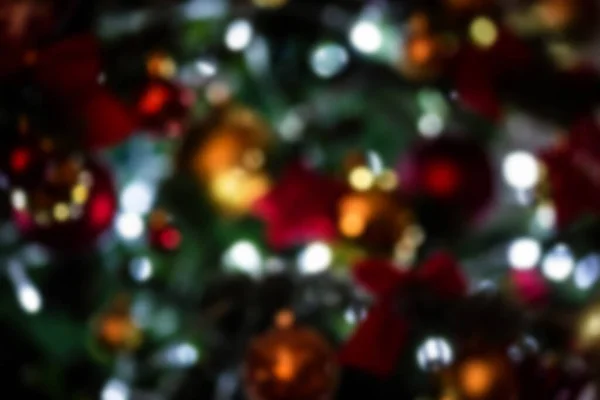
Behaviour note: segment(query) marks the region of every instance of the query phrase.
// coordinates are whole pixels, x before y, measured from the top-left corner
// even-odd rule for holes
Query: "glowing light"
[[[84,204],[87,200],[89,195],[89,191],[87,187],[86,186],[82,184],[78,184],[72,189],[71,194],[71,198],[74,203],[79,204]]]
[[[59,203],[54,206],[53,211],[53,215],[55,220],[59,222],[63,222],[69,219],[69,215],[70,213],[68,205],[64,203]]]
[[[160,245],[166,250],[176,250],[179,246],[181,242],[182,238],[181,234],[176,228],[170,227],[160,233],[159,238]]]
[[[149,258],[146,257],[136,258],[137,259],[132,260],[129,266],[130,273],[133,279],[139,282],[144,282],[148,280],[152,277],[153,273],[153,266]]]
[[[295,322],[295,315],[290,309],[285,309],[280,311],[276,314],[274,323],[277,328],[281,329],[285,329],[289,328],[293,326]]]
[[[363,166],[354,168],[349,175],[349,182],[351,186],[355,189],[359,191],[365,191],[373,187],[375,181],[375,177],[371,170]]]
[[[140,238],[144,232],[144,224],[142,219],[140,215],[131,213],[125,213],[118,216],[116,220],[116,228],[117,232],[123,239],[128,240],[134,240]]]
[[[371,54],[377,52],[381,47],[383,43],[383,37],[379,27],[372,22],[368,21],[358,21],[352,28],[350,34],[350,40],[353,46],[359,51],[366,54]]]
[[[305,274],[313,274],[325,271],[330,265],[333,259],[332,251],[329,246],[324,243],[318,242],[310,244],[302,251],[298,257],[298,265],[301,272]]]
[[[492,46],[496,41],[498,37],[498,30],[494,22],[490,19],[486,17],[476,17],[472,22],[469,29],[469,32],[471,39],[477,46],[485,48]]]
[[[128,400],[130,397],[130,390],[128,386],[124,382],[114,379],[110,379],[103,388],[101,395],[101,400]]]
[[[540,259],[541,253],[541,246],[539,242],[531,238],[520,238],[513,241],[509,246],[507,254],[508,261],[511,267],[517,270],[528,270],[534,268]]]
[[[241,19],[232,22],[228,27],[225,36],[225,43],[227,47],[231,50],[236,51],[240,51],[246,48],[250,43],[252,39],[253,35],[253,30],[252,25],[248,21]]]
[[[42,306],[42,298],[40,293],[36,287],[29,283],[22,283],[18,285],[17,292],[18,299],[21,306],[24,311],[28,313],[33,314],[37,313],[41,310]]]
[[[425,342],[420,345],[417,351],[417,361],[419,366],[422,370],[429,371],[436,370],[451,364],[453,361],[454,357],[452,349],[449,343],[446,339],[439,337],[429,337]]]
[[[574,285],[580,289],[587,290],[594,286],[600,277],[600,255],[596,254],[590,254],[579,261],[575,267],[574,278]]]
[[[195,64],[196,71],[202,76],[205,77],[210,77],[215,76],[218,70],[216,63],[208,60],[198,60]]]
[[[167,88],[161,85],[156,84],[149,87],[140,99],[138,106],[139,110],[144,114],[151,115],[159,112],[169,100],[170,94]]]
[[[166,350],[165,355],[165,360],[169,365],[181,367],[188,367],[196,364],[199,359],[199,355],[198,350],[194,346],[189,343],[182,343],[172,346]]]
[[[315,49],[311,55],[310,60],[310,64],[316,75],[322,78],[330,78],[340,73],[347,64],[349,59],[348,51],[342,46],[334,43],[330,43],[319,46]]]
[[[20,189],[14,189],[11,193],[11,202],[13,206],[16,210],[24,210],[27,206],[27,197],[24,191]]]
[[[143,181],[135,181],[125,187],[120,196],[120,202],[121,210],[126,213],[145,214],[149,212],[152,208],[154,197],[154,191],[151,185]]]
[[[483,360],[470,360],[461,366],[460,377],[461,387],[466,395],[475,398],[483,398],[490,390],[497,377],[497,372],[494,364],[491,364]]]
[[[368,222],[372,215],[373,211],[372,207],[368,200],[359,196],[354,195],[346,197],[340,202],[340,214],[339,227],[341,232],[346,236],[351,238],[355,238],[361,235],[366,228]]]
[[[261,268],[263,264],[263,259],[257,247],[252,242],[245,240],[240,240],[232,245],[225,253],[223,257],[223,262],[229,269],[239,270],[254,276],[261,274]]]
[[[422,115],[419,119],[418,124],[418,129],[422,136],[429,138],[433,138],[439,136],[442,132],[444,128],[444,124],[442,118],[438,114],[432,113],[427,113]]]
[[[556,220],[556,212],[554,207],[550,204],[542,204],[537,207],[535,214],[535,220],[538,226],[543,229],[547,230],[551,230],[555,226]]]
[[[549,279],[555,281],[564,281],[572,274],[575,266],[575,262],[573,256],[569,247],[564,244],[558,244],[547,253],[542,262],[542,273]]]
[[[396,173],[392,170],[384,170],[377,178],[377,184],[379,188],[385,191],[391,191],[397,188],[398,184],[398,179]]]
[[[295,141],[300,139],[303,131],[305,127],[305,123],[301,117],[297,112],[292,111],[287,113],[279,125],[279,131],[283,139],[287,141]]]
[[[516,189],[520,189],[524,190],[533,188],[538,182],[540,175],[539,166],[534,156],[527,152],[521,151],[516,151],[506,156],[503,163],[503,174],[504,178],[509,185]]]

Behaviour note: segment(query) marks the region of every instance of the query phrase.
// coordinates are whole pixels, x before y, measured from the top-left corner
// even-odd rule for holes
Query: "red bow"
[[[116,144],[128,136],[136,128],[130,114],[124,107],[99,81],[102,72],[97,41],[91,35],[81,35],[60,42],[39,51],[0,50],[0,78],[5,77],[28,68],[36,82],[65,105],[66,109],[72,111],[75,118],[80,118],[84,124],[86,132],[86,142],[90,148],[101,148]]]
[[[341,350],[339,356],[341,364],[365,370],[381,376],[386,376],[392,373],[402,349],[408,337],[410,325],[406,315],[401,312],[398,306],[398,298],[410,288],[423,288],[436,295],[441,301],[461,298],[466,292],[467,284],[458,265],[452,257],[444,253],[438,253],[432,257],[419,268],[411,271],[401,271],[389,262],[381,260],[368,260],[360,262],[354,266],[353,273],[354,277],[359,283],[376,296],[376,302],[354,334]]]

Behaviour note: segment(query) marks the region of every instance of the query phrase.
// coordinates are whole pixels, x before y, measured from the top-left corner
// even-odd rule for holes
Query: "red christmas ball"
[[[79,250],[91,246],[100,235],[111,225],[117,204],[111,176],[105,168],[87,157],[74,154],[62,155],[48,150],[51,142],[44,142],[39,148],[27,146],[16,147],[10,154],[10,193],[13,221],[24,236],[31,240],[40,242],[55,250]]]
[[[483,146],[473,140],[464,137],[454,136],[444,136],[437,139],[420,142],[401,162],[399,168],[400,179],[402,183],[402,189],[417,202],[421,201],[429,207],[427,213],[431,215],[441,212],[453,215],[455,221],[460,223],[474,221],[487,208],[493,198],[494,190],[492,166]]]
[[[181,135],[184,129],[190,109],[195,99],[193,91],[177,84],[163,79],[153,79],[146,84],[138,98],[137,103],[137,111],[139,119],[140,127],[154,133],[166,135],[164,136],[175,137]]]

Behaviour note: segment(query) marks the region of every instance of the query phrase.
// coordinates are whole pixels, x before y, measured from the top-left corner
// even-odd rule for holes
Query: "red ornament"
[[[184,129],[187,117],[195,99],[193,91],[166,80],[160,79],[152,79],[145,87],[139,97],[137,103],[137,111],[139,116],[141,127],[155,133],[162,133],[168,136],[180,136]]]
[[[532,57],[529,48],[520,40],[505,29],[500,27],[497,40],[490,47],[482,48],[470,43],[464,44],[453,59],[450,74],[454,81],[459,101],[467,107],[487,118],[495,121],[499,119],[503,112],[502,101],[498,95],[502,88],[504,82],[511,79],[514,75],[518,76],[524,69],[531,65]]]
[[[519,300],[529,306],[542,306],[548,303],[550,294],[550,290],[546,281],[538,270],[530,270],[526,271],[511,271],[511,279],[513,288]]]
[[[574,125],[566,138],[558,145],[543,152],[540,157],[546,168],[548,184],[551,198],[555,209],[557,228],[562,229],[586,215],[600,215],[600,126],[594,118],[589,117],[581,120]]]
[[[151,232],[150,236],[150,240],[152,247],[158,250],[168,252],[177,250],[181,244],[182,238],[180,231],[176,228],[172,226],[168,226]]]
[[[55,102],[65,110],[70,111],[74,126],[80,124],[84,127],[85,141],[89,148],[96,149],[116,145],[122,141],[132,133],[135,127],[134,122],[126,108],[100,83],[101,71],[98,43],[94,37],[87,35],[81,35],[60,42],[39,50],[31,50],[0,48],[0,77],[8,77],[21,71],[29,71],[33,81],[55,98]]]
[[[437,139],[422,142],[401,162],[399,172],[403,190],[408,194],[416,198],[425,198],[433,201],[435,205],[444,207],[447,211],[457,213],[461,218],[472,220],[481,214],[491,201],[494,193],[493,172],[489,159],[482,146],[475,141],[459,137],[444,136]]]
[[[299,163],[293,163],[285,172],[268,194],[257,202],[254,208],[255,214],[265,221],[267,225],[267,240],[274,249],[282,249],[287,248],[314,240],[331,240],[337,236],[337,204],[345,190],[345,186],[331,178],[317,173]]]
[[[30,239],[44,244],[56,250],[79,250],[89,247],[112,223],[116,207],[116,202],[114,190],[109,172],[101,166],[91,160],[71,155],[66,157],[46,153],[40,149],[19,147],[11,155],[12,162],[10,174],[11,186],[10,191],[14,222],[23,235]],[[30,160],[26,166],[22,160]]]
[[[392,373],[399,356],[407,341],[411,323],[409,313],[403,312],[400,303],[404,300],[407,305],[414,304],[412,293],[428,294],[442,303],[460,298],[466,293],[467,285],[458,265],[452,257],[443,253],[437,253],[417,269],[408,271],[399,269],[388,261],[380,260],[366,260],[354,265],[353,274],[356,281],[376,297],[376,301],[365,319],[354,334],[341,350],[339,357],[342,365],[354,367],[379,375],[386,376]]]

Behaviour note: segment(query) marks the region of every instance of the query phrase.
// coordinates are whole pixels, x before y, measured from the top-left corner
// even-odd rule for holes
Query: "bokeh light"
[[[539,242],[532,238],[523,237],[525,238],[519,238],[510,243],[507,253],[508,262],[511,267],[517,270],[528,270],[536,267],[540,259],[542,250]]]
[[[239,19],[230,23],[230,24],[227,28],[225,36],[225,43],[228,48],[233,51],[239,51],[243,50],[248,47],[252,40],[253,36],[253,28],[249,21],[243,19]]]
[[[352,28],[350,34],[350,40],[352,44],[359,52],[367,54],[373,54],[380,50],[383,43],[383,38],[381,30],[376,24],[370,21],[362,20],[356,23]]]
[[[537,183],[540,177],[540,171],[538,163],[535,157],[530,153],[523,151],[515,151],[515,152],[508,154],[504,160],[502,168],[504,179],[512,188],[524,190],[533,188]]]
[[[572,274],[575,267],[575,260],[569,247],[565,244],[559,243],[552,248],[545,256],[542,262],[542,271],[545,277],[550,280],[560,282],[565,280]]]

